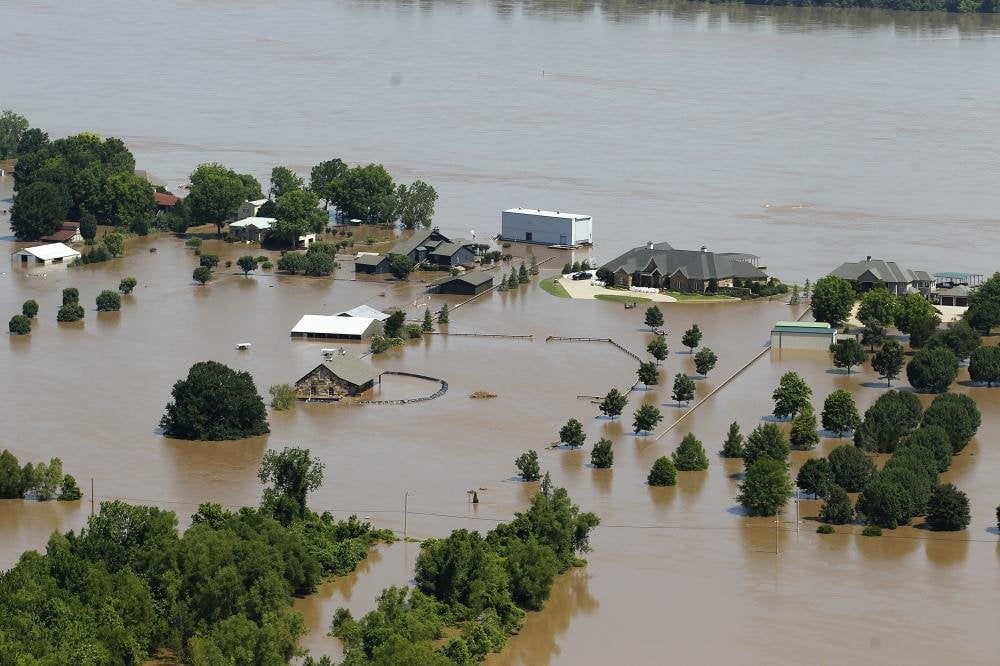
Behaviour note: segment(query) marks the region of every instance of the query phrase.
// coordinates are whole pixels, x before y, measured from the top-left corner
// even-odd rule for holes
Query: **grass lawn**
[[[733,297],[717,294],[687,293],[667,291],[666,294],[677,299],[678,302],[715,302],[740,300]]]
[[[554,296],[564,298],[570,298],[569,294],[562,285],[557,283],[558,277],[545,278],[540,283],[540,287],[548,293]]]
[[[651,299],[632,295],[602,294],[598,294],[593,297],[598,300],[600,300],[624,303],[629,302],[650,302]]]

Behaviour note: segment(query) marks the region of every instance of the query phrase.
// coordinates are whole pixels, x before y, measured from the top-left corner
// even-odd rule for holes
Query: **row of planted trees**
[[[96,307],[99,312],[112,312],[119,311],[121,307],[121,294],[131,294],[138,282],[132,277],[125,277],[120,281],[118,291],[110,290],[102,290],[96,298]],[[74,287],[69,287],[62,290],[62,304],[57,312],[56,319],[60,322],[74,322],[84,318],[85,312],[79,301],[80,294],[78,289]],[[32,328],[32,322],[38,314],[39,308],[37,301],[30,299],[22,303],[22,314],[14,315],[9,321],[9,332],[13,335],[26,335],[30,333]]]

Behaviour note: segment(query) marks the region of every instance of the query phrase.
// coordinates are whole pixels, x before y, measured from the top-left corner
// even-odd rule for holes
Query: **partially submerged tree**
[[[749,465],[744,479],[739,486],[738,502],[752,515],[761,516],[773,516],[784,506],[792,490],[792,486],[786,466],[783,462],[765,456]]]
[[[810,406],[803,409],[793,420],[789,437],[791,447],[797,450],[810,450],[814,448],[819,441],[819,436],[817,430],[817,421],[815,413]]]
[[[969,370],[970,380],[977,382],[985,382],[991,388],[1000,381],[1000,346],[981,346],[972,352],[970,356]]]
[[[673,462],[677,471],[701,471],[708,468],[709,462],[702,444],[692,433],[688,433],[682,440],[671,456]]]
[[[885,342],[879,352],[875,354],[872,363],[873,368],[879,375],[879,377],[887,381],[887,386],[891,386],[891,381],[899,376],[904,364],[904,354],[903,349],[899,342],[894,340],[890,340]]]
[[[849,318],[856,296],[853,285],[847,280],[834,276],[828,276],[817,280],[812,292],[811,302],[814,316],[817,321],[826,322],[836,327]]]
[[[775,405],[773,413],[776,418],[788,418],[792,417],[808,404],[813,392],[797,372],[789,371],[782,375],[772,395]]]
[[[654,329],[662,326],[664,322],[662,311],[660,310],[658,306],[653,305],[648,308],[645,313],[644,323],[652,329]]]
[[[803,491],[816,497],[826,497],[833,484],[833,477],[829,463],[826,458],[810,458],[801,466],[796,478],[796,485]]]
[[[610,468],[613,464],[613,446],[612,441],[606,438],[601,438],[594,446],[591,453],[591,463],[594,467],[599,469]]]
[[[651,486],[671,486],[676,485],[676,469],[672,461],[667,456],[663,456],[655,460],[647,477],[647,483]]]
[[[633,426],[633,431],[637,434],[641,432],[650,432],[663,418],[659,410],[656,406],[649,404],[643,404],[637,410],[634,415]]]
[[[121,308],[121,296],[118,291],[108,290],[104,290],[96,297],[96,306],[98,311],[106,311],[104,312],[119,311]]]
[[[515,464],[523,480],[527,482],[538,481],[540,477],[540,469],[537,451],[530,450],[523,453],[515,460]]]
[[[667,343],[665,337],[657,335],[647,344],[647,350],[655,360],[657,365],[668,357],[669,352]]]
[[[762,457],[768,457],[786,464],[790,449],[789,444],[780,428],[775,423],[763,423],[754,428],[747,438],[743,457],[745,466],[748,467]]]
[[[980,412],[975,401],[967,395],[946,393],[935,397],[931,404],[923,414],[922,426],[939,426],[947,432],[952,445],[953,453],[959,453],[975,435],[981,424],[981,417]]]
[[[682,335],[682,344],[689,348],[689,353],[693,353],[694,349],[698,347],[703,336],[698,324],[694,324]]]
[[[907,378],[911,385],[919,391],[935,393],[941,393],[945,392],[957,376],[959,368],[959,360],[948,347],[923,348],[915,354],[906,367]]]
[[[176,382],[172,390],[173,399],[167,406],[160,424],[167,436],[180,439],[203,440],[221,440],[240,439],[269,433],[265,406],[249,373],[235,370],[215,361],[206,361],[194,364],[189,371],[187,377]]]
[[[868,356],[862,345],[855,338],[848,338],[831,345],[831,350],[835,367],[847,369],[849,375],[853,366],[860,365],[867,361]]]
[[[968,496],[952,484],[948,483],[937,486],[932,490],[928,504],[927,523],[933,529],[939,531],[956,531],[965,529],[971,521]]]
[[[693,399],[695,394],[695,383],[685,373],[678,373],[674,379],[672,394],[672,398],[677,402],[679,407],[682,402],[687,403]]]
[[[744,454],[743,436],[741,435],[738,423],[734,421],[730,424],[726,439],[724,441],[721,453],[722,457],[729,458],[742,458]]]
[[[133,277],[129,276],[121,279],[119,285],[118,289],[121,294],[126,295],[130,295],[137,285],[137,280]]]
[[[864,488],[875,472],[875,465],[864,453],[863,449],[850,445],[843,445],[836,448],[829,454],[828,459],[834,482],[849,492],[859,492]]]
[[[306,516],[307,504],[307,495],[322,486],[325,465],[318,458],[310,457],[310,450],[297,447],[286,447],[279,453],[273,450],[266,451],[258,471],[258,476],[262,484],[270,484],[264,490],[262,508],[267,511],[283,524],[288,525],[295,520]]]
[[[717,356],[711,348],[706,347],[698,351],[694,358],[695,367],[697,372],[704,377],[715,367],[717,360]]]
[[[560,442],[572,447],[581,447],[585,442],[586,436],[581,422],[575,418],[571,418],[567,422],[559,431]]]
[[[627,396],[619,391],[617,388],[612,388],[601,402],[599,406],[600,411],[607,416],[613,419],[617,416],[621,415],[627,403]]]
[[[236,261],[237,265],[244,273],[245,277],[251,272],[257,269],[259,265],[259,263],[256,257],[252,255],[243,255]]]
[[[844,389],[838,389],[833,392],[825,399],[821,417],[821,422],[824,429],[842,437],[847,433],[853,431],[861,425],[861,418],[856,407],[852,394]]]
[[[834,484],[829,487],[828,493],[821,507],[819,517],[824,523],[837,524],[846,524],[852,521],[854,517],[854,510],[847,492],[839,485]]]
[[[641,362],[637,371],[639,381],[647,387],[649,386],[658,384],[658,371],[656,365],[652,362]]]

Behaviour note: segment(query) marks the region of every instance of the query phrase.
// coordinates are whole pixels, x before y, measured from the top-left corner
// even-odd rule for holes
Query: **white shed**
[[[375,318],[331,315],[304,315],[297,323],[291,331],[291,336],[295,337],[358,340],[369,338],[382,332],[382,323]]]
[[[501,240],[552,245],[569,245],[592,244],[592,219],[589,215],[521,208],[513,208],[502,212]]]
[[[33,260],[35,263],[44,265],[62,263],[70,261],[81,256],[80,252],[60,242],[56,242],[34,247],[26,248],[14,253],[12,257],[18,257],[22,264],[26,264]]]
[[[776,349],[788,349],[829,351],[830,345],[837,341],[837,332],[835,328],[824,322],[777,321],[772,329],[771,334],[771,348]]]

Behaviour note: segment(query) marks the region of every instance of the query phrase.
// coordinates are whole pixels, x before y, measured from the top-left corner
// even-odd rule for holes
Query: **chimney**
[[[702,244],[701,248],[700,248],[703,253],[707,252],[707,246],[703,245]]]
[[[866,258],[866,262],[870,262],[872,259],[872,258],[869,254]]]
[[[646,248],[651,250],[654,248],[654,244],[653,241],[647,241]]]

